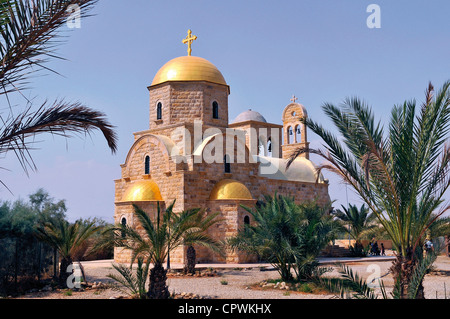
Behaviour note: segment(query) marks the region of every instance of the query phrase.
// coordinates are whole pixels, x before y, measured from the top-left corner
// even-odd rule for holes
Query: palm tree
[[[350,267],[343,264],[337,263],[335,265],[338,271],[343,277],[339,280],[333,280],[333,278],[320,278],[319,282],[322,286],[327,288],[331,292],[338,294],[340,298],[353,299],[378,299],[379,295],[375,293],[373,288],[371,288],[366,280],[363,280],[358,273],[353,271]],[[430,272],[433,264],[436,260],[439,254],[439,249],[426,255],[420,257],[412,273],[410,282],[408,286],[407,295],[408,299],[416,299],[422,293],[421,290],[422,282],[426,274]],[[384,283],[381,279],[378,279],[378,283],[380,290],[382,299],[389,299]],[[395,299],[405,298],[399,294],[400,289],[396,286],[390,295]],[[399,282],[394,284],[398,286]]]
[[[371,110],[365,103],[356,98],[347,98],[340,108],[326,102],[322,107],[326,115],[330,118],[341,135],[344,146],[333,134],[311,119],[304,120],[307,126],[325,141],[325,150],[310,150],[318,155],[328,161],[318,169],[326,169],[338,174],[344,182],[352,187],[378,219],[391,239],[396,252],[396,258],[391,269],[398,284],[398,293],[402,298],[407,298],[408,285],[421,253],[420,244],[429,228],[449,207],[442,204],[444,195],[450,184],[450,178],[447,173],[450,167],[450,148],[445,144],[450,127],[450,82],[446,82],[435,96],[431,82],[426,92],[426,99],[418,111],[416,101],[408,101],[393,107],[386,137],[382,123],[376,123]],[[291,157],[291,161],[307,150],[300,148]],[[419,297],[424,295],[418,292]]]
[[[49,133],[65,137],[69,137],[75,134],[89,134],[94,130],[99,129],[106,139],[109,147],[114,154],[117,148],[117,138],[112,126],[106,121],[104,114],[93,110],[78,102],[72,103],[60,99],[50,103],[46,101],[34,110],[32,102],[26,98],[22,91],[27,88],[27,81],[31,74],[40,70],[52,70],[44,65],[51,59],[59,57],[55,55],[55,49],[61,42],[61,35],[57,32],[66,24],[74,5],[80,10],[80,16],[85,17],[98,0],[0,0],[0,95],[5,96],[5,102],[11,103],[9,95],[13,93],[20,94],[26,101],[26,108],[15,115],[10,104],[8,114],[0,114],[1,125],[0,130],[0,154],[4,155],[8,152],[14,152],[24,171],[28,174],[28,168],[35,171],[36,167],[30,154],[31,148],[35,137],[43,133]]]
[[[112,288],[127,294],[133,298],[143,299],[147,299],[147,292],[145,286],[148,277],[149,263],[144,264],[143,258],[138,258],[137,268],[136,272],[133,273],[132,264],[128,267],[120,264],[118,265],[113,264],[112,266],[120,275],[113,274],[109,274],[106,276],[110,278],[121,284]]]
[[[430,221],[434,219],[435,221],[432,223],[427,231],[427,236],[431,238],[435,238],[448,236],[449,233],[450,235],[450,218],[449,216],[436,218],[436,214],[431,214],[430,219]],[[423,241],[421,243],[423,246]]]
[[[319,268],[319,263],[317,259],[319,255],[337,236],[340,229],[338,224],[331,214],[329,214],[331,207],[331,203],[322,207],[313,202],[311,203],[304,203],[300,205],[300,211],[301,223],[296,234],[299,244],[299,250],[295,257],[295,270],[298,281],[315,279],[320,276],[323,272],[328,271],[328,268]]]
[[[279,195],[271,196],[265,195],[263,201],[259,201],[254,210],[248,207],[243,207],[253,216],[254,224],[244,226],[235,237],[228,239],[227,243],[231,249],[243,251],[249,254],[256,254],[259,258],[264,259],[273,265],[280,275],[283,281],[292,281],[293,257],[292,253],[298,245],[295,234],[297,226],[301,224],[299,210],[293,199],[284,197]]]
[[[192,229],[184,235],[184,244],[187,248],[186,253],[184,273],[195,273],[196,257],[195,245],[199,245],[208,248],[214,252],[219,254],[223,254],[223,245],[208,234],[208,229],[220,221],[218,218],[219,213],[207,214],[205,210],[198,210],[192,220]],[[182,218],[182,215],[178,215],[177,218]]]
[[[343,223],[346,232],[355,240],[355,244],[353,248],[354,254],[359,255],[363,255],[363,246],[361,240],[374,230],[378,226],[375,223],[377,218],[375,214],[372,214],[369,210],[364,204],[359,208],[355,205],[350,204],[348,210],[346,207],[342,206],[343,211],[338,209],[332,214]]]
[[[96,226],[94,222],[84,222],[79,220],[74,223],[70,223],[65,220],[61,220],[57,219],[46,223],[42,226],[36,228],[36,237],[58,251],[61,259],[59,275],[59,284],[64,287],[70,274],[67,270],[70,265],[75,261],[79,262],[86,253],[86,243],[94,233],[100,230],[100,226]]]
[[[148,295],[149,299],[167,299],[170,295],[166,284],[167,278],[167,271],[163,265],[164,261],[168,258],[169,253],[177,248],[186,244],[200,243],[210,247],[216,247],[215,242],[204,233],[204,227],[214,224],[210,218],[203,218],[203,212],[198,209],[193,209],[184,211],[178,214],[173,212],[175,201],[162,212],[158,201],[156,216],[153,221],[147,213],[134,204],[134,212],[143,230],[142,233],[137,230],[126,225],[118,225],[110,229],[105,232],[107,242],[109,234],[113,233],[117,234],[113,238],[115,246],[122,247],[129,249],[132,253],[131,263],[140,258],[145,259],[147,263],[152,263],[153,267],[150,271]]]
[[[312,276],[316,272],[318,265],[316,259],[319,254],[334,237],[337,228],[332,218],[328,213],[328,208],[321,208],[314,204],[297,205],[293,198],[276,195],[274,197],[266,195],[262,201],[253,209],[243,206],[252,216],[254,220],[254,225],[245,225],[236,236],[229,239],[228,244],[232,249],[244,251],[250,254],[255,254],[271,263],[279,273],[283,281],[294,281],[293,272],[297,274],[297,280],[302,280]]]

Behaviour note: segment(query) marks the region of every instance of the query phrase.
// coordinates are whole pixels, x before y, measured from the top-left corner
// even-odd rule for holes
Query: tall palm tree
[[[361,254],[363,250],[361,240],[371,232],[377,227],[376,221],[377,219],[376,215],[370,212],[370,211],[364,204],[359,208],[355,205],[350,204],[348,208],[342,206],[343,211],[338,209],[332,214],[339,220],[343,223],[344,227],[346,226],[345,231],[355,240],[355,244],[352,251],[356,254]]]
[[[148,295],[149,299],[167,299],[170,295],[166,284],[167,278],[167,271],[163,265],[169,254],[171,252],[177,248],[186,244],[200,243],[211,247],[215,246],[214,240],[210,238],[204,232],[208,229],[202,229],[206,225],[213,225],[210,219],[202,220],[203,212],[198,209],[187,210],[180,213],[173,213],[175,201],[162,212],[159,202],[155,218],[152,220],[147,213],[133,203],[135,215],[143,230],[142,234],[136,229],[129,226],[120,224],[111,228],[105,232],[106,243],[112,239],[107,235],[113,233],[117,234],[113,238],[115,246],[122,247],[128,249],[132,252],[132,263],[137,259],[142,258],[153,265],[150,271]]]
[[[59,284],[64,287],[70,274],[67,270],[70,265],[75,261],[79,262],[86,252],[85,244],[90,238],[93,235],[100,230],[100,226],[96,226],[94,222],[84,222],[79,220],[74,223],[70,223],[65,220],[60,220],[58,219],[45,223],[43,227],[36,227],[36,237],[58,251],[61,259],[59,275]]]
[[[450,207],[443,204],[443,196],[450,185],[450,177],[448,173],[450,166],[450,148],[445,144],[450,130],[450,82],[446,82],[435,96],[434,89],[430,82],[426,94],[425,101],[418,110],[416,101],[408,101],[394,107],[391,112],[391,118],[386,132],[380,122],[376,123],[371,110],[365,103],[356,98],[347,98],[340,108],[326,102],[322,107],[326,115],[331,119],[341,136],[343,144],[329,131],[316,122],[310,119],[304,121],[311,130],[323,139],[325,150],[312,150],[311,152],[318,155],[328,161],[318,169],[326,169],[338,174],[344,182],[352,187],[378,219],[391,239],[396,252],[396,259],[391,268],[398,284],[398,294],[406,299],[408,285],[421,253],[420,244],[429,228]],[[307,150],[300,148],[292,156],[291,161]]]
[[[49,133],[62,136],[66,138],[79,133],[88,134],[97,129],[101,131],[106,139],[109,147],[114,154],[117,148],[117,138],[112,126],[107,121],[104,114],[91,109],[78,102],[67,102],[63,100],[57,100],[51,103],[45,102],[34,109],[32,101],[25,97],[23,91],[27,86],[30,75],[41,70],[56,72],[45,66],[48,61],[58,57],[54,51],[61,42],[61,30],[73,13],[71,8],[79,9],[80,17],[85,17],[98,0],[0,0],[0,96],[4,97],[5,103],[10,103],[10,94],[20,94],[27,103],[21,112],[15,113],[10,104],[8,114],[0,114],[0,155],[4,155],[8,152],[14,152],[24,171],[28,174],[28,169],[36,170],[36,168],[30,153],[35,137],[43,133]]]

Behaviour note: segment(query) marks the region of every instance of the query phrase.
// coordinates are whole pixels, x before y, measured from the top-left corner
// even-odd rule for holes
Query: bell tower
[[[304,157],[309,160],[309,143],[307,137],[307,127],[301,120],[307,117],[307,113],[306,109],[303,105],[296,102],[298,99],[294,95],[290,103],[284,110],[282,118],[283,124],[283,133],[282,158],[287,159],[299,148],[304,148],[308,150],[299,156]]]

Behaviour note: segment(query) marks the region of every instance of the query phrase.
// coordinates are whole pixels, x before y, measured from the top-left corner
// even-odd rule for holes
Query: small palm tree
[[[121,285],[113,287],[113,289],[123,292],[131,296],[132,298],[147,299],[147,292],[145,287],[148,276],[148,274],[150,263],[144,263],[143,258],[138,258],[137,270],[134,274],[132,264],[128,267],[120,264],[118,265],[112,264],[113,267],[120,275],[112,274],[106,276],[118,282]]]
[[[79,220],[74,223],[70,223],[65,220],[58,220],[45,223],[44,226],[36,227],[36,237],[58,251],[61,259],[59,274],[59,284],[64,287],[70,274],[67,270],[70,265],[75,261],[79,262],[86,253],[85,244],[95,232],[100,231],[100,226],[96,226],[94,222],[83,222]]]
[[[318,266],[317,256],[335,236],[338,228],[336,224],[328,213],[328,208],[319,207],[314,204],[297,205],[293,198],[276,195],[272,196],[265,196],[255,209],[244,207],[252,216],[255,221],[253,225],[247,225],[234,237],[229,239],[227,243],[232,249],[244,251],[250,254],[255,254],[271,263],[278,271],[283,281],[294,281],[293,272],[297,274],[297,280],[302,280],[315,274]]]
[[[450,165],[450,149],[446,144],[450,127],[450,82],[446,82],[435,96],[431,82],[426,92],[426,99],[418,111],[416,101],[407,101],[393,108],[386,136],[382,123],[376,123],[371,109],[357,98],[346,99],[341,108],[328,103],[323,105],[324,112],[332,121],[343,138],[342,143],[329,131],[319,124],[310,119],[303,120],[307,126],[324,141],[325,150],[309,150],[328,161],[319,170],[326,169],[338,174],[344,182],[351,186],[369,208],[376,216],[390,238],[396,251],[396,259],[391,268],[398,283],[399,295],[406,298],[413,271],[421,257],[421,245],[428,230],[438,218],[448,210],[450,206],[442,206],[443,197],[450,185],[450,179],[448,172]],[[290,162],[307,150],[300,148],[293,155]],[[420,298],[424,293],[418,293]]]
[[[355,240],[355,244],[353,248],[354,253],[358,255],[363,254],[363,246],[361,240],[366,237],[378,227],[376,223],[377,218],[375,214],[372,214],[369,210],[364,204],[359,208],[355,205],[350,204],[348,209],[342,205],[342,210],[336,210],[333,214],[337,219],[341,221],[343,225],[346,232]]]
[[[298,245],[296,238],[296,227],[301,224],[299,208],[295,203],[293,199],[284,197],[279,195],[271,196],[265,195],[263,201],[259,201],[255,209],[244,207],[253,217],[254,224],[244,226],[235,237],[228,239],[227,243],[231,249],[243,251],[249,254],[256,254],[259,258],[264,259],[273,265],[280,275],[283,281],[292,281],[293,277],[292,273],[294,260],[293,259],[293,252]]]
[[[156,218],[152,220],[147,213],[134,204],[134,212],[144,232],[142,233],[126,225],[118,225],[109,229],[105,232],[106,238],[112,231],[116,234],[113,238],[115,246],[122,247],[129,249],[132,253],[132,263],[138,258],[142,258],[153,265],[150,271],[148,294],[149,299],[167,299],[170,295],[166,284],[167,278],[167,271],[164,267],[163,264],[171,252],[177,248],[186,244],[200,243],[207,246],[212,247],[216,246],[213,240],[202,232],[208,230],[203,227],[214,224],[210,218],[202,219],[203,213],[199,209],[195,209],[184,211],[178,214],[173,212],[175,201],[162,212],[158,202]]]
[[[214,252],[219,254],[223,254],[223,245],[208,234],[208,229],[220,221],[218,218],[219,213],[207,214],[205,210],[198,210],[192,220],[192,229],[186,233],[184,237],[184,244],[187,248],[186,253],[184,273],[195,273],[196,257],[196,253],[194,245],[199,245],[208,248]],[[180,214],[177,218],[183,218]]]
[[[320,206],[315,203],[304,203],[300,205],[301,221],[297,234],[300,249],[295,256],[295,261],[296,265],[295,270],[298,281],[315,279],[328,270],[328,268],[319,268],[318,256],[337,236],[340,229],[338,224],[331,214],[329,214],[331,207],[331,203],[323,207]]]

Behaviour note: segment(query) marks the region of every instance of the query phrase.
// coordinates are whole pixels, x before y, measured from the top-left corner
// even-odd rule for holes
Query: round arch
[[[137,149],[144,144],[153,144],[157,146],[165,160],[166,166],[166,171],[170,171],[170,162],[169,164],[170,157],[178,154],[172,154],[173,151],[176,150],[175,145],[168,137],[158,135],[150,134],[146,134],[137,139],[132,146],[129,151],[126,158],[124,165],[127,167],[131,158],[133,157]]]

